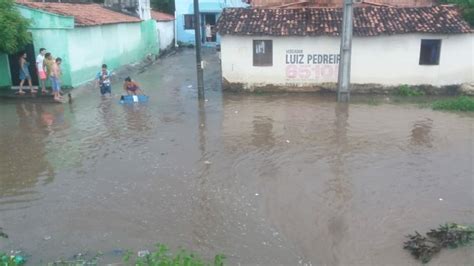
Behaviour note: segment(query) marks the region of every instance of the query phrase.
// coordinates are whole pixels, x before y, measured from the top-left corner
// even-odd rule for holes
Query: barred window
[[[272,40],[254,40],[253,43],[253,65],[256,66],[272,66],[273,64],[273,57]]]

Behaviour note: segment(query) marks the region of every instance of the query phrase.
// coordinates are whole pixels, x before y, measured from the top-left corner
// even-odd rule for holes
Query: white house
[[[160,50],[164,50],[173,46],[174,46],[175,34],[175,17],[172,15],[157,11],[151,10],[151,16],[157,23],[158,36],[160,45]]]
[[[222,70],[224,89],[251,90],[318,91],[324,89],[334,89],[337,82],[339,59],[342,10],[331,8],[323,8],[303,9],[225,9],[218,23],[219,32],[222,37],[221,48]],[[380,88],[397,86],[401,84],[418,85],[429,85],[437,87],[474,82],[474,35],[469,25],[461,17],[457,9],[452,6],[441,6],[414,8],[370,7],[354,8],[354,32],[351,81],[355,88],[373,87]]]

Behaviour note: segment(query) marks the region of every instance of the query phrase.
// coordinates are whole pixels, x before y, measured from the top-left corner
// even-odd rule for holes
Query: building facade
[[[255,9],[251,10],[231,9],[225,11],[219,23],[219,29],[222,36],[221,53],[224,89],[259,90],[316,91],[335,87],[338,76],[340,41],[340,26],[342,19],[342,12],[334,9],[320,9]],[[352,47],[352,65],[351,82],[362,87],[397,86],[401,84],[443,86],[474,82],[474,53],[472,47],[474,36],[469,26],[453,7],[440,6],[418,9],[364,7],[355,9],[354,36]]]
[[[201,35],[203,43],[220,43],[220,37],[216,29],[216,24],[218,19],[224,8],[239,7],[247,7],[248,5],[245,0],[200,0],[199,5],[200,9]],[[195,43],[194,24],[194,9],[193,0],[180,0],[175,2],[175,10],[177,41],[184,43]],[[206,37],[206,26],[208,23],[212,29],[212,36],[209,41]]]
[[[80,85],[95,78],[95,74],[99,71],[102,64],[107,64],[112,70],[123,65],[140,61],[150,54],[159,54],[159,45],[156,24],[154,20],[144,20],[106,9],[99,5],[91,4],[46,3],[26,2],[17,2],[17,8],[23,16],[31,21],[29,30],[32,36],[33,43],[27,48],[28,60],[31,64],[29,73],[36,74],[35,61],[39,48],[46,48],[53,56],[62,58],[63,85],[73,87]],[[0,54],[0,86],[15,86],[19,84],[18,75],[18,60],[17,55],[10,55]]]
[[[161,12],[155,11],[151,11],[151,16],[157,23],[158,37],[160,45],[160,50],[164,50],[169,48],[175,45],[175,19],[172,15]]]

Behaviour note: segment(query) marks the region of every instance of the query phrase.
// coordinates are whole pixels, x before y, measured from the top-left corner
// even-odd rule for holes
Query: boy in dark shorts
[[[110,96],[111,94],[111,88],[110,73],[107,68],[107,65],[103,63],[101,71],[97,73],[96,78],[96,83],[100,88],[100,92],[103,97],[104,95],[108,93]]]

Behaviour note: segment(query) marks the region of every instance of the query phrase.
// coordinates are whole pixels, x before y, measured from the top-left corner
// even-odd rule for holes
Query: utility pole
[[[353,0],[344,0],[343,22],[342,29],[342,34],[340,52],[339,72],[338,77],[338,102],[349,102],[350,96],[350,83],[351,61],[352,42],[353,28]]]
[[[201,30],[200,17],[199,4],[199,0],[194,0],[194,16],[195,38],[196,56],[197,72],[198,94],[198,98],[200,99],[204,99],[204,92],[203,69],[202,65],[201,46]]]

